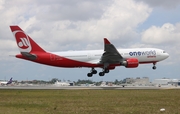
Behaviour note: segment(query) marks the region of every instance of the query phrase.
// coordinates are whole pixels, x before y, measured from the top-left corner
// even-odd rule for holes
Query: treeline
[[[79,79],[76,83],[75,81],[75,85],[86,84],[93,84],[97,86],[101,85],[103,81],[95,82],[97,81],[87,80],[81,80]],[[105,80],[106,84],[110,83],[118,85],[123,83],[123,81],[121,80],[117,80],[116,78],[116,80],[112,82],[110,81],[106,81]]]
[[[19,83],[26,84],[24,83],[33,84],[53,84],[57,81],[61,82],[65,82],[74,83],[74,85],[89,84],[93,84],[98,86],[99,84],[100,86],[103,81],[100,81],[96,82],[98,81],[86,80],[82,80],[78,79],[78,81],[63,80],[60,80],[56,78],[54,78],[49,81],[38,80],[26,81],[22,81]],[[124,83],[124,81],[123,80],[119,80],[115,79],[115,81],[111,82],[110,81],[106,81],[106,83],[110,83],[118,85]]]

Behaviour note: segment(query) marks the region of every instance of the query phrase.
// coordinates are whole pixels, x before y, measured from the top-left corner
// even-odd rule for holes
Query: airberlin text
[[[152,58],[156,57],[156,51],[155,50],[152,50],[148,51],[141,51],[133,52],[129,52],[129,55],[132,56],[147,56],[148,58]]]

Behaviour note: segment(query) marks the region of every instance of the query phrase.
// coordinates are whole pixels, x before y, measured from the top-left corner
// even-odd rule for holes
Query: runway
[[[147,90],[154,89],[152,90],[157,89],[180,89],[180,86],[174,87],[176,86],[170,86],[166,87],[168,86],[163,87],[147,86],[124,86],[126,87],[118,86],[0,86],[0,89],[35,89],[33,90],[38,89],[45,89],[43,90],[48,89],[46,90],[50,89],[69,90],[78,90],[82,89],[83,91],[83,89],[98,90],[122,90],[135,89],[139,89],[143,90],[141,89]]]

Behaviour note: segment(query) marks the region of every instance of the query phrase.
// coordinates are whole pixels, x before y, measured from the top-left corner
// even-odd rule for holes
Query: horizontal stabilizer
[[[36,60],[37,58],[37,56],[36,55],[25,52],[21,52],[22,55],[27,58],[31,60]]]

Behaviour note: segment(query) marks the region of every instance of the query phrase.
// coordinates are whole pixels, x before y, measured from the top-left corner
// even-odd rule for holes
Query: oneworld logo
[[[150,50],[152,51],[139,51],[135,52],[137,51],[133,52],[129,52],[129,55],[132,56],[156,56],[156,51],[154,50]]]
[[[23,31],[19,30],[13,32],[16,39],[17,43],[18,46],[20,51],[23,52],[30,52],[32,48],[31,49],[31,45],[29,39],[29,38]]]

